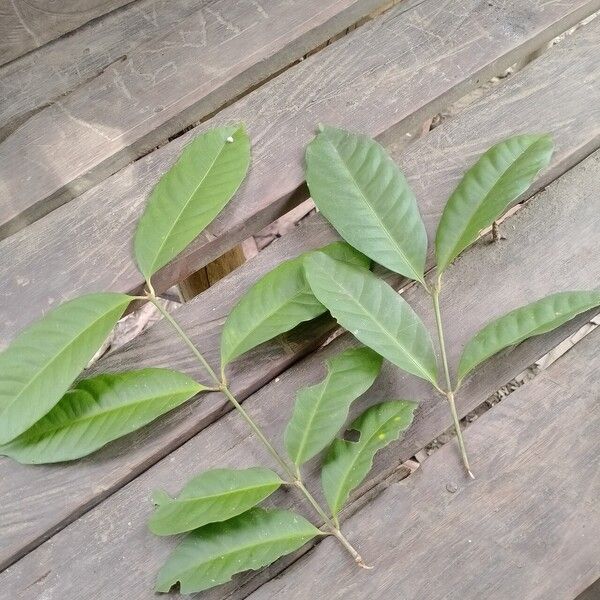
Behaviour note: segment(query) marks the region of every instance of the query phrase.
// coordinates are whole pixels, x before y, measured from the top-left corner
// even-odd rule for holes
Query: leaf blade
[[[414,195],[401,171],[379,144],[367,137],[324,125],[320,132],[308,146],[306,152],[306,178],[310,193],[318,208],[345,240],[372,259],[391,270],[417,281],[423,281],[427,247],[427,236]]]
[[[481,156],[475,164],[467,171],[450,197],[445,207],[437,229],[435,245],[438,272],[442,273],[447,267],[462,251],[476,240],[482,230],[490,226],[530,185],[541,169],[548,164],[552,154],[553,144],[550,135],[523,134],[509,138],[493,146]]]
[[[358,442],[351,442],[341,439],[335,439],[325,459],[322,469],[322,485],[326,500],[335,519],[350,494],[364,479],[372,467],[374,456],[381,449],[399,437],[401,432],[406,430],[412,422],[416,403],[404,401],[389,401],[370,407],[352,423],[349,429],[358,431],[360,435]]]
[[[7,444],[0,446],[0,454],[8,456],[24,464],[46,464],[73,460],[92,453],[108,443],[142,427],[161,415],[181,404],[205,388],[185,375],[171,370],[150,368],[137,371],[103,375],[80,381],[43,417],[22,434]]]
[[[208,226],[234,195],[244,179],[250,163],[250,142],[243,125],[219,127],[208,131],[194,139],[184,150],[174,165],[159,181],[152,191],[143,214],[139,220],[134,239],[134,252],[139,269],[148,282],[153,274],[173,259]]]
[[[164,494],[156,495],[157,506],[148,523],[149,529],[156,535],[171,535],[190,531],[211,523],[225,521],[250,509],[278,489],[283,482],[278,475],[269,469],[255,467],[241,470],[225,469],[214,469],[204,472],[190,480],[175,500]]]
[[[201,591],[229,581],[234,574],[248,570],[255,570],[272,563],[278,558],[299,548],[311,539],[322,533],[302,517],[286,510],[266,510],[256,507],[222,523],[212,523],[190,533],[175,550],[159,573],[156,588],[157,592],[168,592],[173,585],[179,581],[181,594],[192,593]]]
[[[350,404],[371,387],[381,369],[382,357],[368,347],[349,349],[327,361],[327,377],[318,384],[299,391],[293,413],[284,434],[284,443],[289,457],[298,466],[304,463],[326,447],[333,439],[346,420]]]
[[[228,316],[224,325],[221,340],[221,362],[223,367],[247,351],[291,329],[300,323],[317,317],[326,311],[322,304],[316,299],[305,278],[303,258],[312,252],[307,252],[293,259],[283,262],[261,278],[243,295]],[[368,266],[369,260],[344,242],[335,242],[322,248],[322,252],[346,262]]]
[[[481,329],[465,346],[459,363],[458,372],[459,383],[470,372],[480,364],[503,349],[520,343],[531,337],[549,332],[570,320],[579,314],[600,305],[600,291],[576,291],[556,293],[514,310],[493,321]]]
[[[389,286],[369,271],[341,263],[321,253],[316,253],[304,259],[307,278],[315,295],[329,310],[339,323],[359,340],[402,369],[436,385],[436,360],[430,335],[420,319],[406,301]]]
[[[0,444],[5,444],[23,433],[58,402],[104,341],[133,298],[123,294],[99,293],[79,297],[63,304],[52,310],[43,318],[25,329],[0,356]]]

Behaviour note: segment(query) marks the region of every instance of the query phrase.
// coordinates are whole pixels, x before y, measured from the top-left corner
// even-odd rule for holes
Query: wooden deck
[[[598,287],[600,275],[600,18],[592,19],[435,128],[408,144],[423,122],[600,9],[600,0],[405,0],[394,4],[381,0],[212,0],[78,1],[70,14],[46,16],[54,2],[1,1],[0,79],[0,351],[27,324],[58,303],[91,290],[136,291],[143,284],[130,252],[132,233],[149,191],[190,139],[216,124],[244,120],[253,140],[253,167],[239,194],[202,236],[156,279],[157,291],[165,291],[306,199],[301,155],[320,121],[378,136],[405,172],[417,196],[430,240],[449,192],[475,157],[497,140],[522,131],[550,131],[557,147],[550,166],[521,199],[526,203],[501,225],[507,239],[493,245],[483,239],[448,269],[443,302],[452,362],[466,342],[488,320],[552,291]],[[551,366],[468,426],[466,433],[478,479],[467,483],[461,472],[454,443],[445,445],[408,476],[402,465],[452,425],[445,405],[421,382],[388,367],[357,409],[382,398],[417,398],[420,403],[414,424],[402,441],[383,450],[343,516],[345,528],[376,571],[356,570],[329,539],[199,596],[203,598],[339,598],[575,600],[600,599],[600,513],[598,332],[591,333]],[[192,474],[211,466],[248,466],[269,460],[219,394],[208,394],[85,459],[64,465],[28,467],[0,457],[0,588],[8,599],[151,599],[155,575],[176,541],[151,536],[146,526],[154,488],[176,492]],[[336,324],[324,316],[262,346],[234,364],[230,379],[237,396],[277,442],[291,411],[295,389],[321,379],[325,358],[356,342],[346,333],[321,349]],[[218,363],[218,341],[224,319],[241,294],[261,276],[283,260],[336,239],[335,231],[317,213],[181,308],[175,314],[212,363]],[[463,416],[590,320],[586,313],[553,332],[528,341],[497,356],[466,381],[457,406]],[[121,349],[101,359],[90,371],[117,371],[146,365],[167,366],[198,376],[197,364],[161,321]],[[434,322],[424,292],[398,277],[386,275],[429,325]],[[275,500],[303,511],[294,498],[282,492]],[[316,464],[307,481],[318,491]]]

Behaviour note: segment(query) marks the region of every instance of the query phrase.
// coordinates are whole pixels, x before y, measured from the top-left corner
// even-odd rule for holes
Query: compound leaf
[[[402,369],[436,385],[436,361],[431,338],[423,323],[407,302],[388,285],[368,270],[334,260],[322,253],[316,253],[305,258],[306,275],[313,292],[319,301],[326,306],[339,323],[359,340]]]
[[[493,146],[481,156],[477,162],[467,171],[447,202],[438,226],[435,243],[438,273],[442,273],[453,260],[466,248],[476,240],[482,230],[490,226],[529,186],[540,170],[547,165],[552,155],[553,147],[552,138],[548,135],[525,134],[509,138]]]
[[[298,392],[293,414],[285,432],[284,442],[288,455],[296,465],[301,465],[321,451],[331,442],[346,420],[350,404],[367,390],[373,384],[381,369],[382,357],[368,347],[349,349],[330,359],[326,362],[328,372],[326,378],[319,384],[303,389]]]
[[[356,431],[360,434],[359,440],[355,442],[337,439],[332,444],[322,467],[322,485],[327,502],[334,517],[336,517],[351,493],[364,479],[372,467],[374,457],[377,451],[399,438],[401,432],[405,431],[412,422],[416,403],[404,401],[389,401],[370,407],[352,423],[349,429]]]
[[[137,430],[190,398],[205,388],[185,375],[168,369],[149,368],[143,370],[102,375],[78,382],[47,414],[21,435],[7,444],[0,447],[0,453],[25,464],[42,464],[73,460],[92,453],[111,441]]]
[[[176,499],[169,497],[164,491],[156,491],[153,497],[157,507],[149,522],[149,528],[155,535],[168,535],[186,532],[214,522],[221,522],[236,516],[251,508],[274,492],[283,482],[277,474],[266,468],[255,467],[241,470],[225,469],[215,469],[207,471],[191,479]]]
[[[516,345],[531,337],[549,332],[570,320],[579,314],[600,305],[600,291],[570,291],[553,294],[530,304],[516,309],[493,321],[480,330],[466,345],[460,360],[458,371],[459,382],[478,365],[505,348]]]
[[[184,594],[198,592],[229,581],[234,574],[249,570],[255,570],[270,564],[280,557],[297,549],[313,538],[322,534],[319,530],[302,517],[290,511],[282,510],[266,510],[256,507],[222,523],[212,523],[190,533],[175,550],[159,573],[156,588],[157,592],[168,592],[175,583],[180,582],[180,591]]]
[[[393,271],[415,280],[423,281],[427,247],[427,236],[414,195],[401,171],[381,146],[370,138],[327,126],[322,126],[321,131],[307,147],[306,156],[306,178],[310,193],[320,211],[346,241],[372,259]]]
[[[221,360],[223,366],[260,344],[290,330],[300,323],[314,318],[327,311],[314,296],[304,276],[303,259],[309,252],[280,264],[254,284],[239,301],[230,313],[225,323],[221,340]],[[369,267],[369,260],[344,242],[335,242],[321,249],[325,253],[342,261]]]
[[[24,432],[55,405],[98,350],[132,299],[128,295],[113,293],[100,293],[86,295],[67,302],[50,311],[45,317],[23,330],[0,356],[0,444],[6,444]]]
[[[172,260],[205,229],[232,198],[244,179],[250,163],[250,141],[243,125],[235,125],[212,129],[194,139],[185,149],[177,161],[159,181],[152,191],[144,212],[139,221],[134,241],[134,251],[138,267],[148,282],[153,274]]]

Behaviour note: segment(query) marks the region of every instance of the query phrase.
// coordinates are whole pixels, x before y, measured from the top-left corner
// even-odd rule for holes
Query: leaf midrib
[[[429,374],[425,369],[405,348],[401,343],[399,339],[392,335],[383,324],[364,308],[364,306],[353,297],[349,290],[345,288],[342,284],[335,280],[334,283],[345,293],[347,297],[351,299],[354,304],[361,308],[364,314],[371,317],[373,321],[380,327],[381,331],[397,345],[415,366],[424,377],[428,381],[433,382]]]
[[[7,412],[39,378],[42,375],[64,354],[66,350],[70,347],[86,333],[96,325],[119,307],[119,305],[117,305],[104,313],[83,330],[79,332],[76,336],[72,338],[48,361],[44,364],[42,368],[38,370],[35,376],[31,378],[16,396],[12,400],[8,402],[0,412],[1,415]]]
[[[405,253],[398,243],[393,237],[386,224],[384,223],[368,200],[361,187],[338,150],[336,145],[326,136],[325,137],[326,141],[333,147],[350,178],[362,197],[367,207],[380,224],[388,239],[397,250],[402,258],[412,271],[413,277],[416,281],[421,281],[424,279],[418,273],[411,260],[409,260]]]
[[[221,148],[195,188],[183,205],[176,218],[172,220],[171,225],[164,236],[160,244],[153,260],[150,266],[150,271],[154,274],[157,262],[165,246],[166,242],[169,238],[191,201],[202,185],[226,147],[227,141],[223,139]],[[239,129],[237,129],[233,133],[234,136]],[[170,175],[170,171],[167,175]]]

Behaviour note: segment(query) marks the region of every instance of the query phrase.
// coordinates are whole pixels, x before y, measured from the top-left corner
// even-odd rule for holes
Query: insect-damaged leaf
[[[326,306],[339,323],[359,340],[402,369],[435,384],[436,380],[436,361],[431,338],[423,323],[407,302],[388,285],[368,270],[337,261],[322,253],[316,253],[305,258],[305,268],[308,281],[317,299]]]
[[[346,501],[351,491],[361,483],[371,469],[376,452],[398,438],[411,424],[416,403],[404,401],[389,401],[370,407],[352,423],[349,429],[357,431],[360,435],[359,441],[353,442],[337,438],[332,444],[322,467],[322,484],[325,496],[333,516],[336,517]]]
[[[540,170],[547,165],[552,155],[553,145],[551,136],[528,134],[509,138],[495,145],[485,152],[473,166],[467,171],[447,202],[438,226],[436,237],[436,251],[437,267],[440,274],[466,248],[476,240],[482,230],[490,226],[529,186]]]
[[[320,211],[346,241],[372,259],[393,271],[415,280],[423,281],[427,244],[427,236],[414,195],[401,171],[380,145],[371,138],[324,125],[321,131],[307,147],[306,156],[306,178],[310,193]]]
[[[153,274],[172,260],[206,228],[231,199],[243,181],[250,162],[250,141],[242,124],[212,129],[194,139],[185,149],[177,161],[159,181],[153,190],[139,222],[134,241],[134,250],[138,267],[148,282]]]
[[[79,381],[75,387],[67,392],[54,408],[20,436],[0,448],[0,454],[6,455],[22,463],[39,464],[73,460],[94,452],[109,442],[136,430],[184,402],[205,388],[185,375],[168,369],[149,368],[137,371],[100,375],[90,379]]]
[[[572,291],[556,293],[525,306],[516,309],[495,320],[484,327],[467,343],[459,363],[458,374],[459,382],[478,365],[503,349],[518,344],[531,337],[549,332],[570,320],[579,314],[600,305],[600,291]]]
[[[224,521],[240,514],[251,508],[274,492],[283,483],[277,474],[266,468],[255,467],[241,470],[227,469],[215,469],[207,471],[191,479],[176,498],[172,498],[162,491],[155,492],[153,499],[157,506],[149,522],[150,530],[157,535],[170,535],[193,530],[209,523]]]
[[[221,341],[221,359],[224,366],[242,354],[282,333],[288,331],[300,323],[314,318],[327,311],[314,296],[306,280],[304,272],[303,258],[312,252],[308,252],[277,266],[251,287],[232,310],[225,323]],[[371,261],[344,242],[335,242],[322,248],[321,251],[342,261],[367,267]]]
[[[349,349],[327,361],[327,375],[323,381],[316,385],[299,390],[292,417],[287,427],[284,440],[287,453],[296,465],[301,465],[321,451],[331,442],[346,420],[350,404],[368,389],[372,385],[380,371],[382,363],[382,357],[368,347]]]
[[[124,294],[110,293],[99,293],[86,295],[64,303],[48,313],[45,317],[25,329],[0,356],[0,444],[5,444],[24,432],[55,405],[94,355],[125,310],[132,298]]]
[[[255,570],[270,564],[280,557],[297,549],[313,538],[321,534],[319,530],[302,517],[290,511],[282,510],[267,510],[255,507],[225,522],[209,524],[190,533],[175,550],[159,573],[156,588],[157,592],[168,592],[175,583],[180,582],[180,591],[185,594],[201,591],[229,581],[234,574],[249,570]]]

